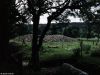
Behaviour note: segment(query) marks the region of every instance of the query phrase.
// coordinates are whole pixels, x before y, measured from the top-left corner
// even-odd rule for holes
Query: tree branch
[[[48,20],[47,25],[43,31],[40,37],[39,38],[38,47],[40,51],[41,45],[42,47],[43,40],[45,36],[46,33],[50,27],[52,19],[51,21],[50,17],[48,17]]]
[[[68,0],[65,6],[64,6],[55,12],[51,13],[53,14],[48,17],[48,22],[40,37],[39,40],[38,44],[39,50],[41,48],[43,41],[44,36],[45,38],[46,33],[50,27],[51,23],[51,21],[63,13],[67,6],[69,5],[70,1],[71,0]]]

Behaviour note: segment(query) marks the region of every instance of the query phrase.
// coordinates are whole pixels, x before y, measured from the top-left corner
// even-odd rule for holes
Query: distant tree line
[[[45,34],[50,35],[64,35],[70,37],[77,38],[81,37],[82,38],[92,38],[97,37],[97,32],[94,27],[96,25],[92,26],[92,22],[91,24],[87,23],[83,23],[77,22],[79,23],[55,23],[51,24],[51,26],[47,33]],[[32,34],[33,33],[32,30],[32,25],[30,24],[28,25],[23,25],[26,26],[26,29],[25,32],[26,30],[25,34],[22,30],[23,34],[22,35],[28,34]],[[39,31],[39,33],[40,35],[45,26],[45,24],[40,24]]]

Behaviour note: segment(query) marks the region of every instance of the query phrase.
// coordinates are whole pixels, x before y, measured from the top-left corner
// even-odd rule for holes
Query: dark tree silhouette
[[[95,17],[93,21],[93,28],[95,29],[93,29],[96,34],[95,37],[96,35],[98,39],[97,40],[97,45],[99,43],[100,33],[100,29],[99,31],[100,27],[100,9],[98,10],[94,11],[98,13],[93,15],[95,15]]]
[[[97,18],[95,14],[95,11],[90,10],[93,9],[94,9],[100,5],[100,1],[98,0],[90,0],[90,3],[82,8],[81,7],[79,16],[82,18],[83,18],[84,21],[87,25],[87,32],[86,36],[87,34],[87,39],[92,37],[92,32],[95,28],[92,27],[96,27],[96,20]],[[90,8],[93,7],[95,8]],[[88,9],[87,10],[87,8],[88,8]],[[98,17],[99,19],[99,16]]]
[[[6,60],[6,55],[8,55],[8,51],[6,51],[8,48],[9,39],[8,34],[9,36],[8,29],[9,31],[8,18],[8,1],[5,1],[5,0],[1,2],[0,5],[0,10],[2,10],[0,13],[1,20],[0,21],[0,60]]]
[[[15,30],[16,25],[15,25],[17,21],[18,23],[19,19],[20,21],[25,18],[21,16],[16,8],[15,1],[16,0],[3,0],[0,4],[0,11],[1,9],[0,14],[0,18],[1,16],[0,23],[0,64],[1,68],[0,66],[0,72],[3,71],[1,72],[5,71],[5,72],[10,70],[11,69],[11,65],[15,63],[15,61],[13,61],[11,56],[12,52],[10,50],[10,46],[9,41],[13,35],[14,34],[16,33],[13,33],[12,35],[13,30]]]

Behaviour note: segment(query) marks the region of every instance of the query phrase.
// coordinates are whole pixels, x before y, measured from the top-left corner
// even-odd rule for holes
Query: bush
[[[91,56],[96,57],[100,57],[100,49],[96,49],[96,50],[91,52]]]
[[[83,51],[87,54],[89,53],[91,49],[91,45],[83,44],[82,49],[83,47]]]
[[[80,48],[76,48],[72,50],[73,52],[73,56],[80,57],[78,56],[82,56],[80,55],[81,51]]]

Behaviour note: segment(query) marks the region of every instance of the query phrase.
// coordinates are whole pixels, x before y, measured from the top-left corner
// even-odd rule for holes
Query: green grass
[[[55,59],[60,59],[67,58],[73,55],[73,51],[72,50],[80,47],[80,45],[79,41],[73,41],[71,42],[44,42],[43,45],[43,50],[40,51],[40,61],[41,61],[44,60],[42,61],[48,60],[46,61],[50,60]],[[22,48],[21,52],[23,53],[24,57],[29,57],[30,59],[31,55],[31,51],[32,53],[31,48],[31,43],[29,42],[27,42],[25,46],[22,46]],[[99,59],[95,57],[91,57],[89,53],[88,55],[83,52],[83,56],[86,58],[82,59],[84,61],[92,63],[91,62],[93,63],[100,64],[100,61],[97,60]],[[94,50],[100,46],[100,41],[98,45],[92,43],[94,42],[92,41],[83,40],[83,44],[88,45],[92,46],[91,47],[90,54],[92,50],[93,51]],[[16,41],[18,42],[16,43],[20,43],[21,46],[21,42]],[[95,41],[94,43],[96,43]],[[54,47],[56,48],[53,48]]]

